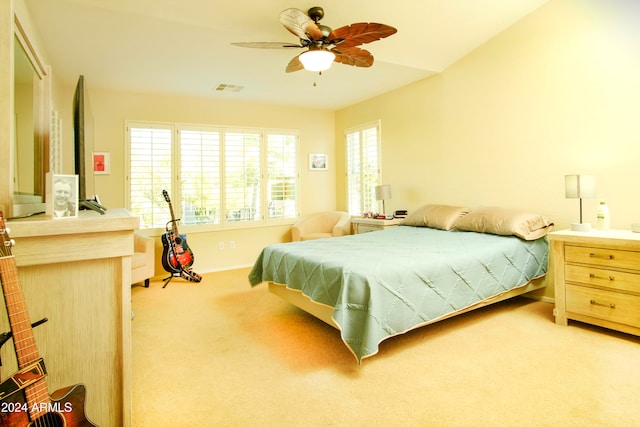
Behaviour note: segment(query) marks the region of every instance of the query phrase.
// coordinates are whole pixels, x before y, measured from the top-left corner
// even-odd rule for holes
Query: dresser
[[[555,290],[555,322],[560,325],[567,325],[570,319],[592,324],[640,336],[640,234],[625,230],[577,232],[567,230],[549,233],[549,239],[551,243]]]
[[[401,224],[405,220],[401,218],[387,219],[357,218],[352,218],[351,221],[353,225],[354,229],[354,234],[358,234],[381,230]]]
[[[48,374],[47,383],[50,392],[81,383],[86,386],[85,415],[100,427],[118,426],[127,427],[131,425],[132,390],[131,379],[131,260],[134,248],[133,239],[134,229],[139,228],[139,219],[124,209],[109,209],[104,216],[92,211],[80,211],[78,218],[55,219],[42,215],[7,222],[11,236],[15,241],[13,252],[20,282],[31,320],[47,318],[47,322],[33,329],[39,353],[44,358]],[[12,345],[6,344],[1,349],[0,377],[6,378],[17,370],[16,356]],[[9,331],[6,316],[0,316],[0,332]]]

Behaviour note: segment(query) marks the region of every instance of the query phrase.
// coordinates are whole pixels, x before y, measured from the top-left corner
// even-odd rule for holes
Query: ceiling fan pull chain
[[[313,87],[317,87],[317,81],[315,80],[318,80],[314,77]],[[318,74],[318,76],[322,76],[322,71],[319,71]]]

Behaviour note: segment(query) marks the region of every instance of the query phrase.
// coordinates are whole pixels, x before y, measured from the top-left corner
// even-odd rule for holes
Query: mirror
[[[14,38],[14,132],[13,151],[14,155],[13,162],[14,170],[13,183],[14,194],[38,194],[34,185],[38,178],[34,162],[38,153],[34,135],[34,81],[37,77],[33,68],[20,44]]]
[[[13,198],[13,216],[19,216],[28,215],[44,211],[45,178],[49,163],[48,158],[49,124],[49,100],[46,81],[47,73],[16,16],[15,21],[14,54],[14,93],[12,157],[12,174],[11,178]]]

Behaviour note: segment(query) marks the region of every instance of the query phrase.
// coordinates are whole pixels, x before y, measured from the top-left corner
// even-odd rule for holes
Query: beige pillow
[[[445,205],[428,204],[419,208],[408,216],[403,223],[404,225],[435,228],[445,230],[450,230],[458,219],[470,212],[470,208]]]
[[[550,220],[543,216],[538,214],[494,207],[476,209],[456,222],[453,227],[459,230],[480,232],[501,235],[514,235],[526,240],[535,240],[547,234],[553,224]]]

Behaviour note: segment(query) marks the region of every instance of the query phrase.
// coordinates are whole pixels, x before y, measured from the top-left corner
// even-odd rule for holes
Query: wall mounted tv
[[[80,75],[76,86],[73,103],[74,148],[74,160],[75,172],[79,177],[79,208],[94,210],[104,214],[105,208],[100,205],[95,194],[95,189],[93,169],[93,118],[88,97],[84,76]]]

